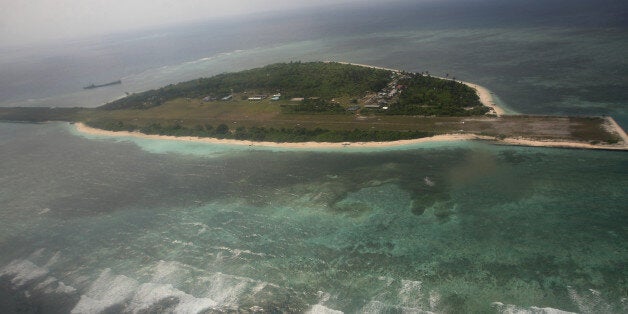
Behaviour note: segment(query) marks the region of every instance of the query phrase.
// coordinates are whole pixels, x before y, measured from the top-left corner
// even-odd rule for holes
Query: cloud
[[[288,10],[302,7],[332,5],[354,2],[360,2],[360,0],[326,0],[310,1],[266,0],[235,0],[223,1],[201,0],[30,0],[28,1],[4,1],[0,8],[0,42],[7,44],[40,41],[122,31],[139,28],[233,15]]]

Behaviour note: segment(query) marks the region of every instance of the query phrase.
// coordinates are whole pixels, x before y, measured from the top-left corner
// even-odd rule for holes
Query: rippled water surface
[[[182,143],[175,153],[161,149],[163,142],[88,138],[75,135],[72,127],[64,124],[1,124],[0,201],[0,277],[3,308],[33,311],[40,306],[53,312],[137,311],[252,310],[374,312],[432,311],[437,312],[500,312],[516,309],[551,308],[577,312],[621,312],[626,310],[627,214],[628,159],[625,153],[498,146],[466,142],[410,147],[393,151],[277,151]]]
[[[183,313],[234,311],[345,313],[557,313],[628,313],[628,154],[615,152],[497,146],[476,142],[433,143],[386,149],[282,150],[123,138],[84,137],[67,124],[0,124],[0,313],[178,312]],[[249,17],[245,21],[233,19],[60,42],[50,46],[6,47],[0,44],[0,106],[96,106],[120,96],[186,80],[293,60],[331,60],[370,64],[452,77],[481,84],[494,92],[501,105],[512,112],[538,114],[611,115],[624,127],[628,126],[627,4],[613,0],[479,1],[413,1]],[[85,91],[83,85],[120,80],[123,84]]]

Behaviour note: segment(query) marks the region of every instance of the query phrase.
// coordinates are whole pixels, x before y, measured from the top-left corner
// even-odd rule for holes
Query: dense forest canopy
[[[259,68],[233,73],[227,73],[208,78],[203,78],[167,86],[162,88],[132,95],[105,105],[103,109],[139,109],[157,106],[169,100],[181,97],[196,98],[210,96],[221,98],[232,93],[274,93],[281,92],[284,98],[299,97],[318,97],[326,99],[343,96],[360,97],[369,91],[379,91],[391,80],[392,71],[383,70],[331,62],[291,62],[274,64]]]
[[[398,92],[395,96],[386,99],[388,110],[370,111],[374,113],[398,115],[424,115],[457,116],[482,115],[489,111],[480,102],[475,90],[459,82],[410,73],[402,73],[362,66],[332,62],[292,62],[274,64],[259,68],[233,73],[226,73],[207,78],[202,78],[167,86],[159,89],[131,95],[100,107],[107,110],[120,109],[146,109],[158,106],[168,101],[179,98],[208,98],[217,99],[234,94],[249,95],[282,93],[282,99],[314,97],[318,100],[314,103],[303,102],[292,108],[284,108],[284,112],[337,113],[346,112],[342,106],[329,102],[336,97],[363,98],[367,93]]]
[[[482,105],[475,90],[461,83],[451,80],[447,80],[429,77],[418,74],[412,74],[409,77],[399,80],[399,84],[405,87],[400,95],[398,101],[392,104],[390,108],[389,114],[414,115],[422,115],[429,116],[433,115],[448,116],[457,116],[480,115],[484,114],[488,112],[488,108]]]
[[[401,127],[396,130],[378,130],[373,126],[366,130],[361,127],[352,130],[345,127],[346,117],[354,115],[359,120],[367,116],[459,116],[482,115],[488,112],[488,108],[482,105],[475,90],[459,82],[418,74],[333,62],[291,62],[274,64],[259,68],[188,81],[128,96],[100,107],[94,119],[87,121],[88,125],[111,130],[136,130],[150,134],[206,136],[224,138],[281,141],[384,141],[422,137],[432,135],[432,131],[415,131],[410,127]],[[327,117],[324,121],[330,122],[325,129],[316,126],[308,128],[301,127],[317,115]]]

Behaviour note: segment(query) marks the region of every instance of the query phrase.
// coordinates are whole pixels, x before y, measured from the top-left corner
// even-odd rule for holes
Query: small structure
[[[365,107],[363,108],[374,109],[379,109],[380,107],[380,105],[378,104],[368,104],[363,106]]]
[[[252,96],[254,97],[249,97],[248,100],[251,101],[261,101],[263,98],[260,96]]]
[[[304,100],[304,98],[302,97],[298,97],[290,99],[290,101],[295,102],[300,102]]]

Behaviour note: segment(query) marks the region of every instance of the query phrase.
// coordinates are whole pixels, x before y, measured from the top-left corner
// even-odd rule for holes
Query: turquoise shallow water
[[[615,152],[496,146],[475,142],[432,143],[395,148],[316,150],[271,149],[78,135],[66,124],[0,124],[0,308],[2,313],[195,312],[239,311],[349,313],[628,313],[627,235],[628,155]],[[620,1],[555,0],[539,1],[474,1],[404,2],[394,5],[312,11],[239,20],[219,21],[91,38],[42,47],[0,47],[0,106],[95,106],[120,96],[180,81],[292,60],[337,60],[452,76],[490,88],[506,108],[519,113],[613,115],[621,125],[627,126],[626,5]],[[83,85],[122,79],[122,85],[83,91]]]
[[[51,312],[86,311],[189,311],[262,308],[289,312],[328,311],[388,313],[393,312],[503,312],[547,308],[586,313],[620,313],[626,311],[627,212],[628,160],[624,152],[611,152],[496,146],[472,142],[451,143],[389,151],[352,152],[244,150],[231,147],[170,142],[165,150],[161,141],[86,138],[74,135],[66,124],[1,124],[0,209],[0,280],[2,308],[32,310],[42,306]]]

